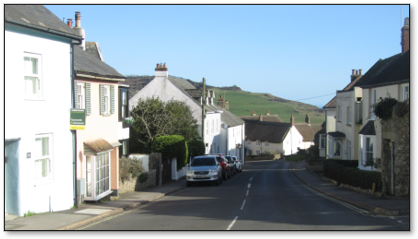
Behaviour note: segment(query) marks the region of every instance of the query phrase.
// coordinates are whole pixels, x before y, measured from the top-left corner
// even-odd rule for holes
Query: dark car
[[[235,164],[235,159],[234,161],[233,156],[225,156],[226,160],[227,158],[228,163],[230,166],[232,175],[236,175],[238,170],[237,169],[237,168]]]
[[[208,155],[215,156],[217,161],[219,162],[222,168],[222,176],[223,180],[227,180],[227,179],[232,177],[232,171],[230,165],[224,155],[220,154],[205,154]]]

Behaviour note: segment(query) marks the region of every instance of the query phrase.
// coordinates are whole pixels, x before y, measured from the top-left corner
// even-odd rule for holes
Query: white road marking
[[[251,176],[250,181],[252,181],[253,177],[252,178]]]
[[[251,186],[250,182],[248,185],[248,188],[252,187]]]
[[[240,210],[243,210],[243,208],[245,204],[246,200],[244,199],[242,206]]]
[[[247,190],[246,196],[248,196],[249,192],[249,190]]]
[[[234,220],[232,222],[227,229],[228,230],[230,230],[236,221],[238,217],[237,215]]]

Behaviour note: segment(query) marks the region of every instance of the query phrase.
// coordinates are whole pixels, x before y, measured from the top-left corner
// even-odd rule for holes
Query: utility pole
[[[202,140],[205,146],[205,154],[206,152],[205,134],[205,120],[206,116],[205,112],[206,98],[206,91],[205,78],[203,78],[203,83],[202,104]]]

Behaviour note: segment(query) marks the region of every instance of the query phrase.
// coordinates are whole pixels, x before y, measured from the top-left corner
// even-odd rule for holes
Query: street
[[[409,217],[372,216],[363,210],[321,195],[303,184],[292,174],[292,163],[283,161],[264,161],[260,162],[247,162],[242,172],[223,182],[220,186],[208,185],[195,185],[136,208],[100,220],[76,229],[77,230],[409,230]]]

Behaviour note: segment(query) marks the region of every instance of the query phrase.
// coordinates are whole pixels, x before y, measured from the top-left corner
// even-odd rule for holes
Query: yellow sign
[[[85,117],[86,119],[85,109],[77,109],[71,108],[70,111],[70,130],[85,130]]]
[[[70,130],[85,130],[85,126],[83,125],[70,125]]]

